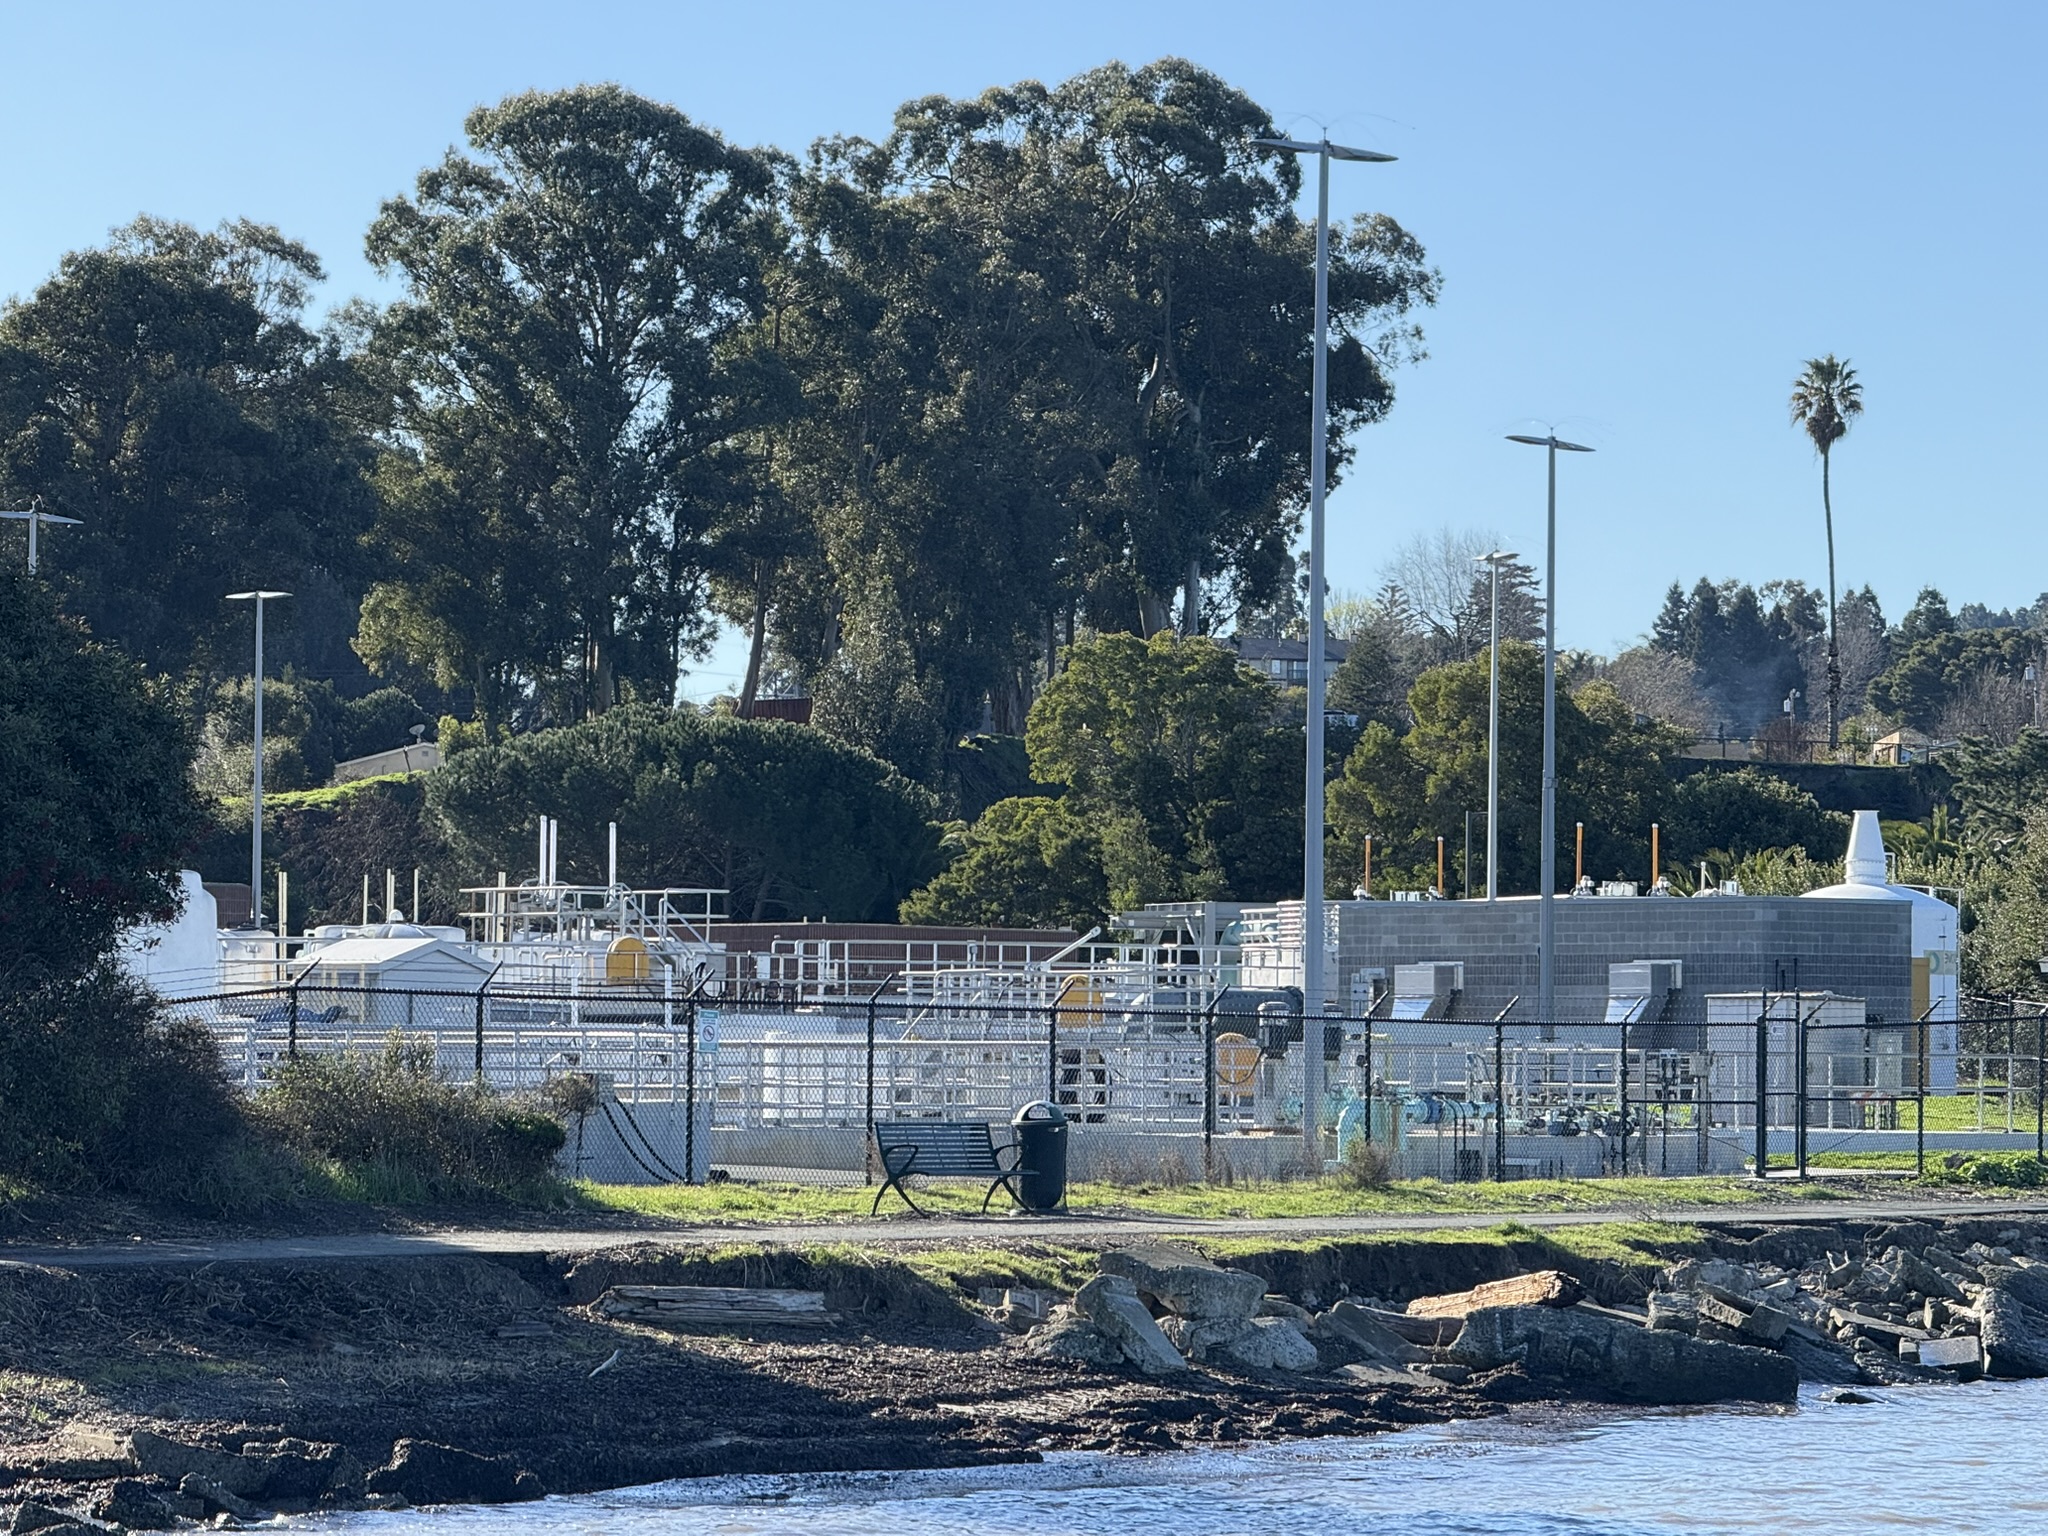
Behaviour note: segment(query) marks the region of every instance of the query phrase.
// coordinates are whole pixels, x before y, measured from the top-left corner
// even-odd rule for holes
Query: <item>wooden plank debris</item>
[[[1421,1317],[1462,1318],[1480,1309],[1519,1306],[1571,1307],[1583,1297],[1583,1288],[1570,1276],[1558,1270],[1546,1270],[1481,1284],[1467,1291],[1420,1298],[1408,1303],[1407,1314]]]
[[[827,1310],[823,1291],[735,1287],[629,1285],[609,1287],[591,1307],[598,1316],[677,1329],[770,1327],[810,1329],[836,1326],[841,1320],[838,1314]]]

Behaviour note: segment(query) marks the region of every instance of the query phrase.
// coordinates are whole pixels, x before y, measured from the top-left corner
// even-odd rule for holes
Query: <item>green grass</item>
[[[1932,1097],[1926,1100],[1926,1129],[1930,1131],[1973,1131],[1979,1128],[1977,1095],[1972,1094]],[[2011,1120],[2016,1128],[2029,1131],[2034,1127],[2036,1111],[2031,1090],[2021,1090],[2015,1095]],[[1986,1095],[1982,1102],[1983,1128],[2002,1130],[2006,1123],[2006,1110],[2003,1096]],[[1917,1128],[1920,1105],[1916,1100],[1901,1100],[1898,1105],[1898,1129],[1913,1130]]]
[[[336,809],[359,795],[375,793],[383,787],[404,782],[421,775],[415,773],[394,773],[353,780],[343,784],[298,791],[270,791],[265,794],[265,812],[304,810]],[[220,796],[218,803],[226,815],[247,815],[251,798],[246,795]]]
[[[1075,1214],[1135,1213],[1192,1219],[1279,1219],[1381,1214],[1539,1213],[1690,1206],[1740,1206],[1768,1200],[1853,1198],[1854,1191],[1816,1184],[1774,1184],[1764,1190],[1744,1178],[1645,1179],[1618,1178],[1597,1180],[1529,1180],[1504,1183],[1445,1184],[1434,1180],[1403,1181],[1378,1189],[1357,1189],[1329,1180],[1223,1186],[1074,1184],[1069,1190],[1069,1210]],[[874,1193],[869,1189],[737,1182],[700,1186],[577,1185],[579,1196],[592,1207],[688,1224],[833,1222],[867,1217]],[[967,1183],[936,1184],[916,1195],[921,1205],[942,1215],[979,1212],[981,1189]],[[893,1196],[884,1204],[884,1214],[906,1215]]]

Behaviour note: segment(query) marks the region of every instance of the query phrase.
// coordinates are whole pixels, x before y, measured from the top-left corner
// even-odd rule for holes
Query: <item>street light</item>
[[[1395,156],[1333,144],[1325,138],[1310,142],[1275,137],[1252,140],[1257,146],[1318,158],[1312,405],[1309,605],[1303,880],[1303,1008],[1304,1014],[1302,1128],[1305,1156],[1319,1169],[1323,1064],[1324,966],[1323,834],[1324,830],[1324,711],[1327,661],[1324,622],[1324,509],[1326,488],[1329,165],[1332,159],[1386,164]]]
[[[80,525],[81,519],[53,514],[42,510],[42,497],[36,497],[27,509],[0,509],[0,519],[26,521],[28,528],[27,570],[33,575],[38,569],[39,529],[41,524]]]
[[[1539,912],[1539,1017],[1544,1026],[1554,1025],[1554,918],[1556,838],[1555,580],[1556,562],[1556,456],[1559,451],[1589,453],[1591,448],[1563,441],[1552,433],[1541,437],[1517,434],[1508,434],[1508,441],[1546,447],[1548,460],[1548,503],[1546,544],[1543,748]]]
[[[252,834],[250,900],[252,928],[261,930],[262,883],[263,741],[263,607],[265,601],[292,596],[286,591],[256,590],[227,595],[227,601],[253,601],[255,605],[253,691],[254,715],[254,747],[252,777]]]
[[[1477,559],[1476,563],[1489,567],[1491,574],[1491,617],[1488,746],[1488,789],[1486,855],[1486,899],[1490,902],[1498,899],[1497,879],[1499,778],[1500,569],[1518,558],[1515,553],[1496,550]]]

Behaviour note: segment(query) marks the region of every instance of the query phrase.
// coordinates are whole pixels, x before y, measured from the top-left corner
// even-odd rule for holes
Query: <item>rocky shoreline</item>
[[[1031,1460],[1050,1450],[1145,1451],[1319,1435],[1363,1435],[1549,1403],[1790,1402],[1802,1381],[1845,1389],[1964,1382],[1977,1375],[2048,1375],[2048,1221],[1993,1216],[1950,1222],[1727,1226],[1629,1262],[1580,1259],[1533,1234],[1237,1245],[1218,1263],[1185,1249],[1067,1250],[1017,1243],[950,1255],[761,1249],[707,1253],[639,1244],[592,1254],[312,1264],[137,1267],[95,1272],[0,1265],[0,1501],[13,1506],[12,1530],[64,1536],[256,1522],[277,1513],[519,1499],[719,1473],[884,1470]],[[734,1320],[705,1322],[710,1289]]]

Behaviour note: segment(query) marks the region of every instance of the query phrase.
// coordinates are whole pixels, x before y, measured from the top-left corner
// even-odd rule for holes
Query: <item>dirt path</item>
[[[1315,1218],[1199,1219],[1139,1215],[1058,1217],[906,1218],[801,1224],[612,1226],[522,1230],[479,1228],[51,1246],[0,1242],[0,1265],[40,1265],[71,1269],[233,1263],[304,1263],[600,1251],[645,1241],[682,1248],[747,1243],[784,1247],[850,1243],[963,1246],[1022,1239],[1095,1246],[1160,1237],[1268,1237],[1282,1240],[1397,1232],[1487,1229],[1509,1220],[1534,1228],[1577,1226],[1617,1220],[1647,1220],[1713,1226],[1939,1219],[1998,1214],[2048,1214],[2048,1201],[1944,1197],[1863,1199],[1697,1207],[1636,1205],[1549,1213],[1407,1213]]]

